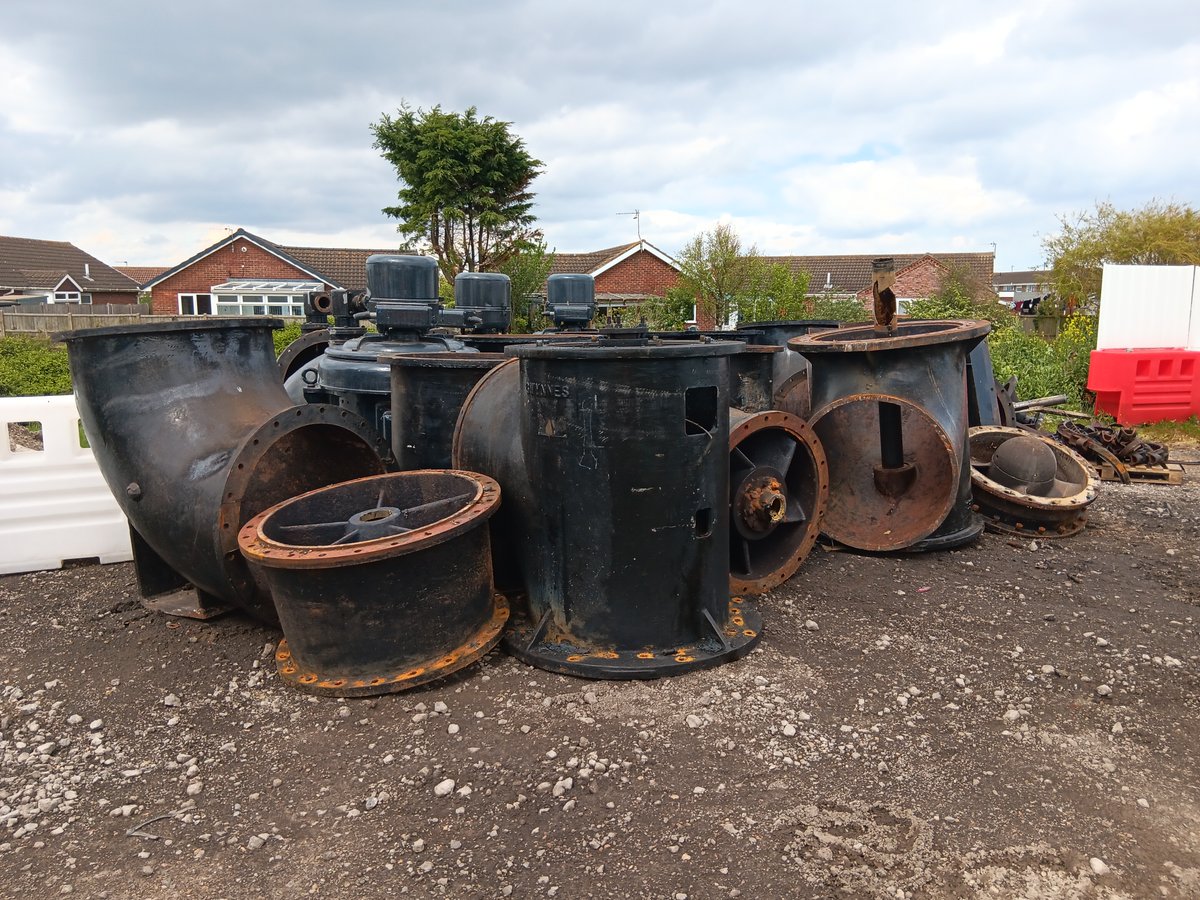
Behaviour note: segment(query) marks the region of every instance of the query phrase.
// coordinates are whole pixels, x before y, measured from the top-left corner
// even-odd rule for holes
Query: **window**
[[[70,303],[80,303],[80,292],[76,291],[55,291],[52,302],[57,303],[65,302]]]
[[[211,294],[204,294],[178,294],[180,315],[212,315],[212,307]]]
[[[211,290],[211,294],[202,296],[213,298],[210,302],[215,302],[217,315],[234,315],[299,317],[304,315],[304,300],[307,292],[320,290],[326,287],[320,282],[303,282],[236,280],[214,286]]]

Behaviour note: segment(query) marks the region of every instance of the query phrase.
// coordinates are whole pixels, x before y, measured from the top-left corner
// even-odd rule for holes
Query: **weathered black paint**
[[[237,529],[250,517],[281,500],[330,483],[385,471],[384,446],[354,414],[329,406],[294,406],[280,383],[270,333],[283,323],[265,318],[199,320],[74,331],[58,336],[66,343],[81,419],[102,474],[131,524],[152,551],[197,590],[272,622],[277,618],[269,597],[256,585],[236,548]],[[144,584],[165,584],[160,565],[155,576],[148,571]]]

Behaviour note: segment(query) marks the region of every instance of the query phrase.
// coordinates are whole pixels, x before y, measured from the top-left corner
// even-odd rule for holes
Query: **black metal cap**
[[[571,274],[565,273],[551,275],[547,280],[547,304],[552,307],[561,304],[574,304],[589,305],[594,303],[595,297],[595,280],[593,276],[586,274]]]
[[[507,275],[496,273],[463,272],[456,276],[454,285],[455,305],[462,308],[496,308],[507,309],[511,307],[511,281]]]
[[[437,261],[430,257],[406,255],[376,254],[368,257],[366,264],[368,289],[372,300],[404,300],[434,302],[438,301],[438,287],[439,271]]]

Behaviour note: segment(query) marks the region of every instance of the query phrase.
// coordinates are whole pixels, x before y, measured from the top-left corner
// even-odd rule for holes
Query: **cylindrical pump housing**
[[[509,358],[499,353],[427,353],[384,355],[380,361],[391,365],[391,441],[398,468],[402,470],[450,468],[455,425],[464,402],[478,381],[493,368]]]
[[[849,546],[867,550],[931,549],[954,546],[977,537],[983,522],[970,511],[970,476],[967,431],[966,355],[990,331],[986,321],[901,321],[892,333],[879,333],[870,325],[814,333],[789,341],[790,348],[808,358],[811,368],[812,426],[827,453],[830,475],[830,498],[823,529],[829,536]]]
[[[510,651],[538,666],[592,677],[633,678],[673,674],[740,656],[758,640],[758,617],[739,599],[731,604],[728,593],[728,445],[729,423],[727,358],[739,349],[738,343],[613,346],[598,342],[590,346],[520,346],[511,351],[520,359],[521,455],[538,507],[527,513],[533,533],[522,536],[521,552],[530,616],[506,637]]]

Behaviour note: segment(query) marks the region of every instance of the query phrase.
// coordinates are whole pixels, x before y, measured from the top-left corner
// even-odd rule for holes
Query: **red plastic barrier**
[[[1121,425],[1135,425],[1166,420],[1184,420],[1194,415],[1200,415],[1200,352],[1175,349],[1108,349],[1091,351],[1088,388],[1096,394],[1096,409],[1112,415]]]

